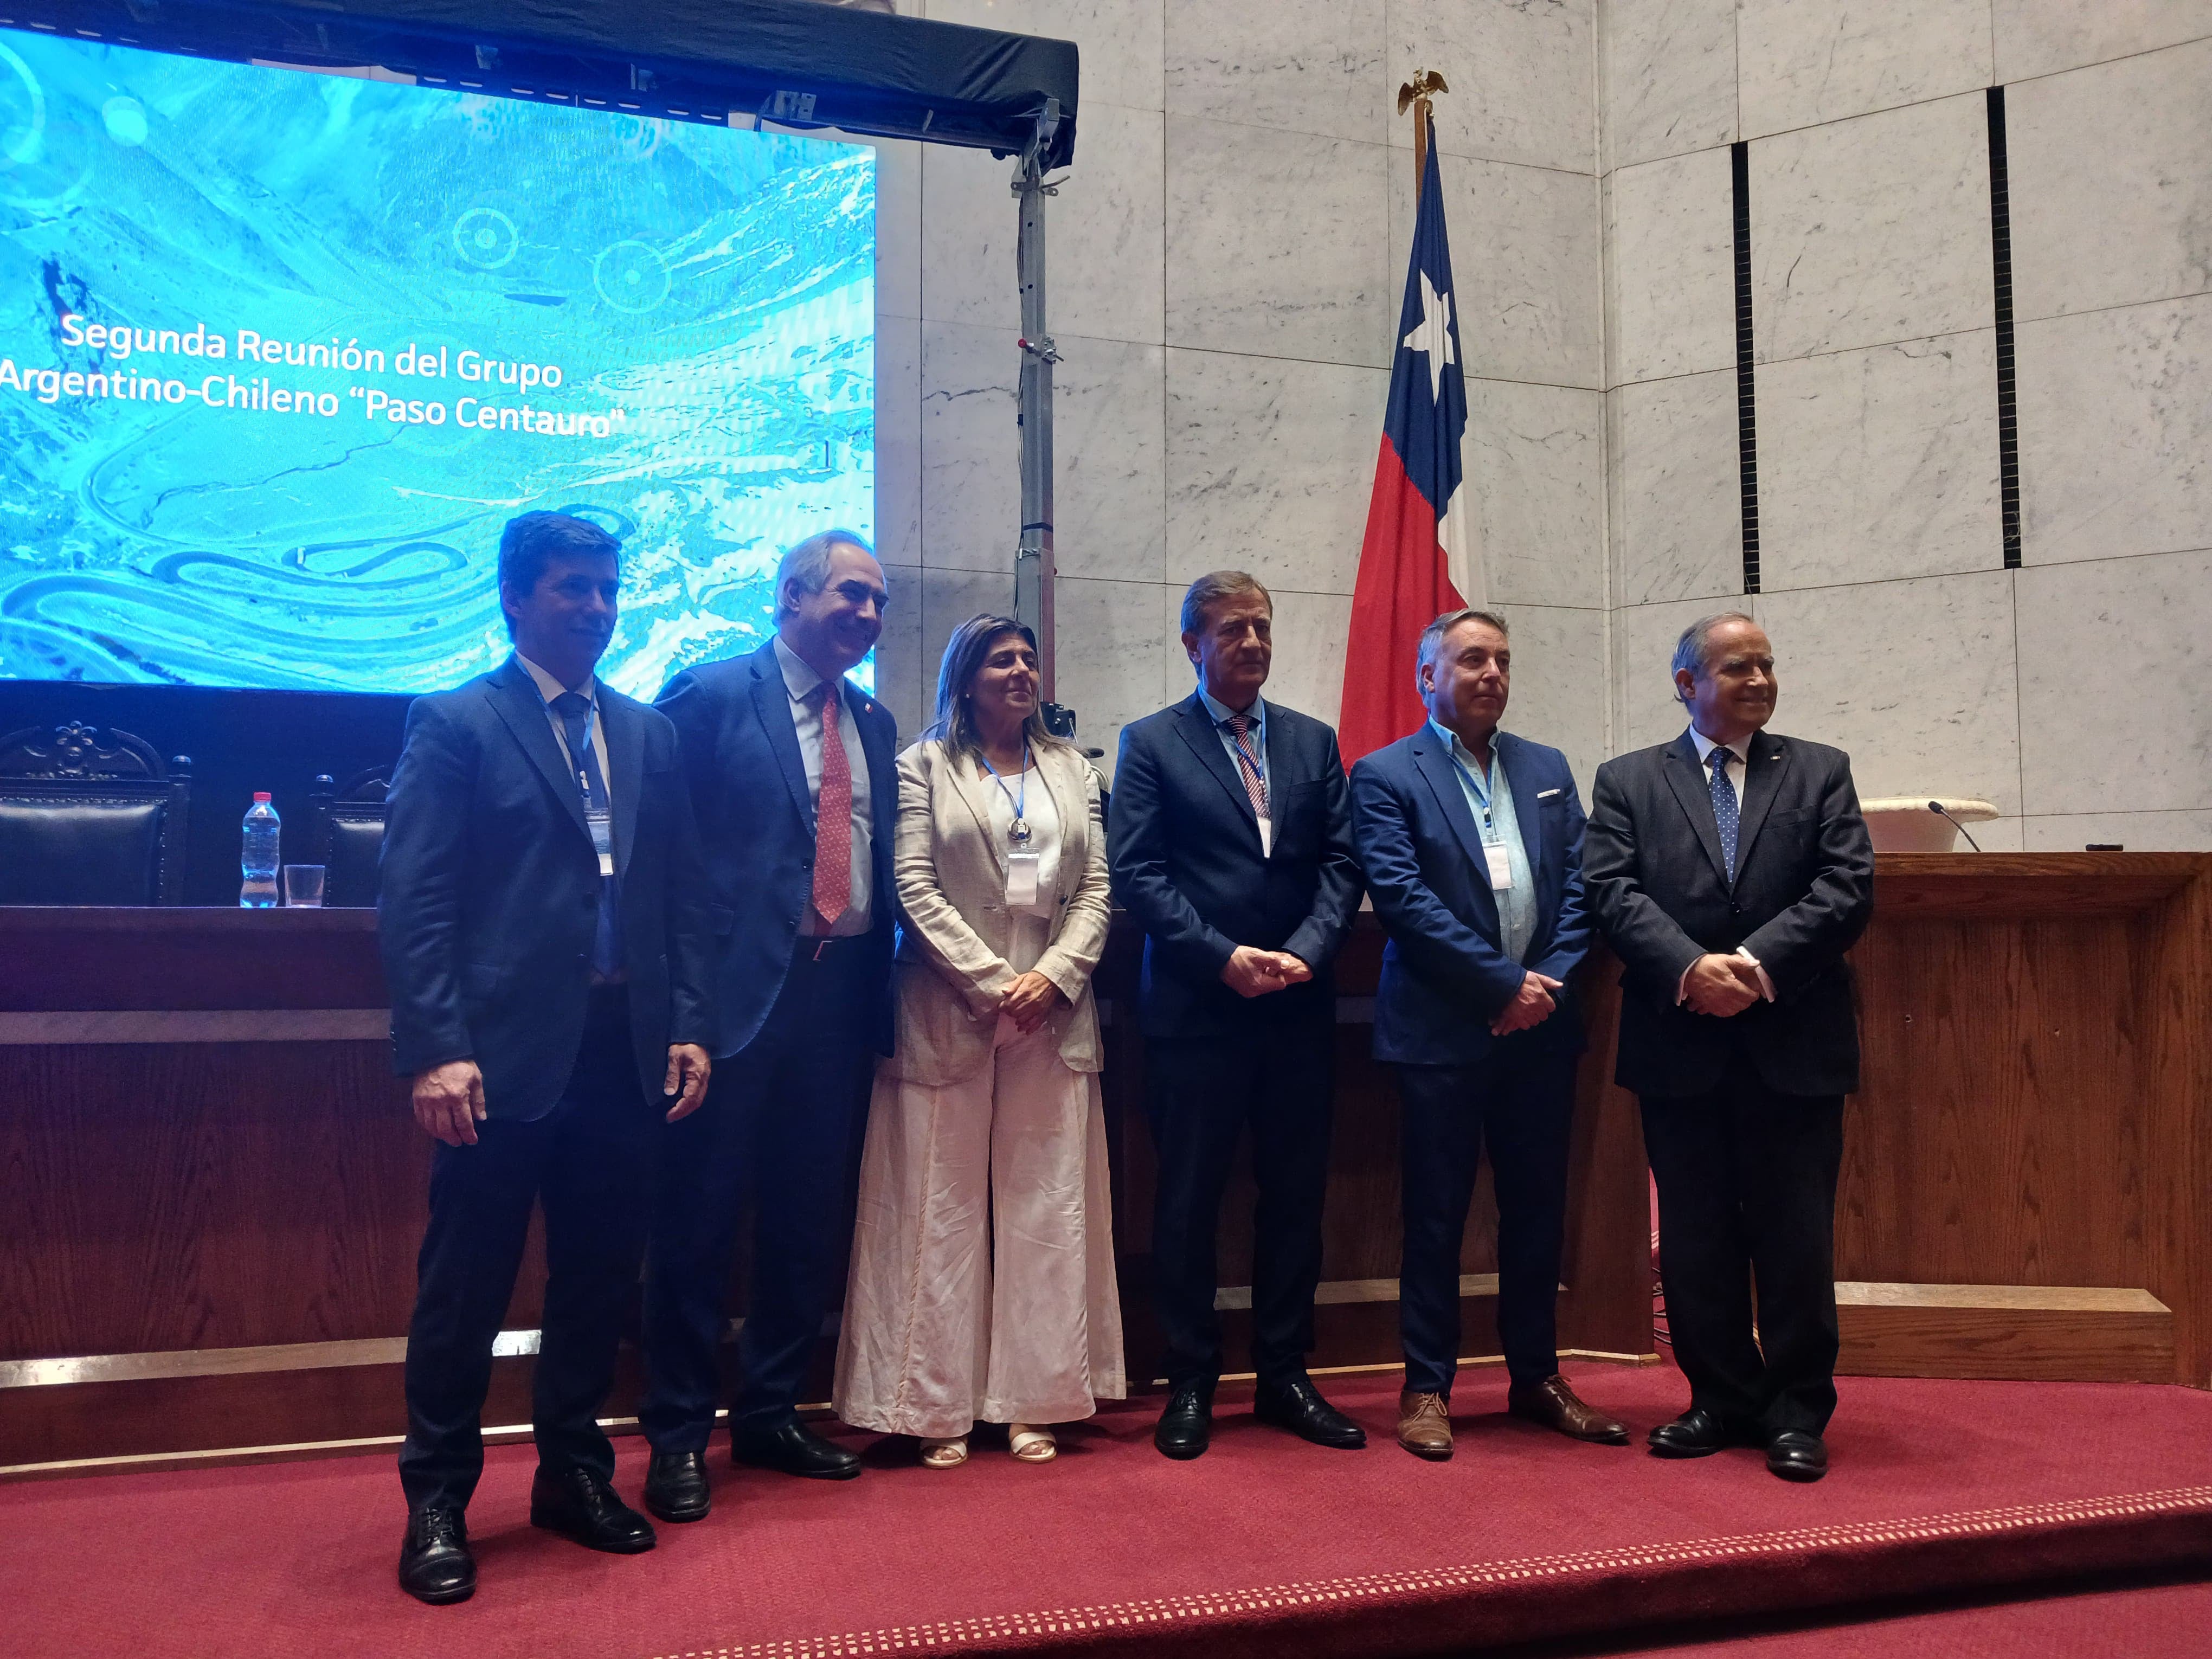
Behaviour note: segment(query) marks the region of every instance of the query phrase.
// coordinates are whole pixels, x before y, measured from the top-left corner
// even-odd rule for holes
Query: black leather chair
[[[354,775],[341,790],[331,775],[317,775],[310,798],[311,840],[325,867],[325,904],[330,907],[373,908],[377,903],[380,855],[385,824],[386,796],[394,764],[389,763]]]
[[[56,727],[27,727],[0,736],[0,905],[170,906],[181,902],[189,789],[189,761],[180,756],[165,765],[152,746],[131,733],[70,721]]]

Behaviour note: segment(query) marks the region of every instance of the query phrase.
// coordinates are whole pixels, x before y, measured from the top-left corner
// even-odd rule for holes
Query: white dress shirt
[[[810,902],[800,923],[803,934],[847,937],[866,933],[872,927],[872,793],[868,763],[848,690],[841,678],[838,689],[842,705],[837,722],[852,780],[851,902],[845,913],[824,928]],[[819,674],[787,647],[779,634],[773,644],[788,694],[810,798],[818,813],[822,770],[823,719],[814,695],[823,681]]]
[[[1722,772],[1736,797],[1740,822],[1747,768],[1748,737],[1725,746],[1730,757]],[[1700,768],[1710,786],[1711,753],[1722,746],[1692,725],[1688,733],[1696,750]],[[1740,945],[1734,954],[1754,966],[1763,998],[1770,1003],[1775,1000],[1774,987],[1765,969],[1747,949]],[[1688,973],[1686,969],[1678,988],[1677,1004],[1686,1000]],[[1739,842],[1739,868],[1741,850]]]

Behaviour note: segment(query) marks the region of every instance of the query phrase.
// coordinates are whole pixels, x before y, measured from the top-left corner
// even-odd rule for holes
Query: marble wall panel
[[[896,719],[902,741],[910,738],[920,727],[923,696],[921,668],[925,573],[920,567],[885,562],[884,566],[886,586],[893,598],[884,616],[884,628],[875,649],[875,696]]]
[[[886,565],[919,565],[922,561],[921,523],[921,454],[920,374],[921,324],[913,318],[878,317],[875,345],[875,543],[878,557]]]
[[[1454,303],[1468,374],[1597,389],[1602,373],[1601,231],[1596,181],[1587,175],[1443,155],[1439,161],[1457,293]],[[1403,274],[1409,262],[1417,202],[1410,161],[1401,157],[1393,170],[1390,193],[1390,270]]]
[[[1051,332],[1158,344],[1163,332],[1163,118],[1157,112],[1086,102],[1082,108],[1078,160],[1046,208],[1048,322]],[[1010,191],[1012,164],[984,152],[932,144],[923,155],[922,314],[927,319],[1012,328],[1020,324],[1016,262],[1017,205]]]
[[[868,140],[877,153],[878,178],[876,307],[878,317],[920,318],[921,314],[921,144],[897,140]]]
[[[901,745],[912,741],[933,719],[934,699],[944,648],[954,627],[979,611],[1009,615],[1013,605],[1011,567],[997,572],[925,568],[917,572],[890,572],[893,602],[884,639],[878,645],[879,681],[886,684],[885,700],[898,720]],[[912,714],[892,702],[890,686],[911,686]],[[910,664],[885,663],[885,653],[910,655]]]
[[[2212,34],[2212,0],[2127,0],[2126,4],[2087,3],[2083,0],[1991,0],[1997,81],[2008,84]]]
[[[1186,694],[1192,683],[1176,635],[1175,617],[1182,591],[1158,583],[1064,578],[1056,586],[1057,700],[1076,709],[1081,741],[1106,750],[1102,766],[1110,778],[1122,725],[1161,708],[1171,696]]]
[[[1755,349],[1763,362],[1923,337],[1988,325],[1993,305],[1985,100],[1977,93],[1753,141],[1748,152]]]
[[[922,562],[935,568],[1010,571],[1020,523],[1018,407],[1018,356],[1015,331],[937,322],[921,324],[921,510]]]
[[[2030,564],[2212,546],[2212,295],[2023,324],[2016,337],[2024,561]]]
[[[1780,692],[1773,729],[1842,748],[1850,752],[1860,795],[1960,796],[1990,800],[2008,816],[2021,810],[2020,750],[2022,720],[2014,657],[2013,573],[2001,571],[1759,595],[1755,613],[1774,646]]]
[[[1434,103],[1438,145],[1445,154],[1595,173],[1595,0],[1522,0],[1503,5],[1496,0],[1389,0],[1387,84],[1393,89],[1425,68],[1443,73],[1452,90]],[[1393,145],[1412,147],[1412,120],[1394,117],[1389,128]]]
[[[2204,690],[2212,678],[2212,634],[2204,624],[2212,610],[2212,551],[2200,550],[2024,569],[2017,574],[2025,793],[2029,810],[2045,815],[2212,809],[2212,704]]]
[[[2007,90],[2007,125],[2015,314],[2026,319],[2195,294],[2212,288],[2212,39],[2027,82]]]
[[[1592,391],[1468,380],[1469,420],[1462,447],[1465,489],[1473,490],[1474,519],[1481,544],[1489,600],[1500,605],[1547,605],[1602,608],[1607,602],[1603,532],[1603,398]]]
[[[1387,187],[1391,151],[1381,146],[1171,114],[1168,118],[1166,207],[1167,342],[1173,346],[1386,368],[1392,359],[1400,273],[1389,270]]]
[[[1737,61],[1743,134],[1753,137],[1978,89],[1990,84],[1992,70],[1989,0],[1742,0],[1738,9]]]
[[[2002,568],[1995,331],[1984,331],[1768,364],[1757,371],[1756,387],[1762,586],[1765,592]]]
[[[1616,170],[1607,180],[1609,386],[1734,367],[1735,356],[1733,200],[1729,151],[1717,149]]]
[[[2069,852],[2083,850],[2087,845],[2118,845],[2131,852],[2197,852],[2212,850],[2212,810],[2132,811],[2080,815],[2034,816],[2023,820],[2025,852]]]
[[[1613,602],[1626,605],[1740,595],[1743,581],[1740,458],[1735,375],[1729,369],[1620,387],[1608,395]]]
[[[1607,617],[1603,611],[1531,605],[1504,606],[1512,647],[1511,696],[1504,724],[1506,730],[1562,750],[1570,762],[1585,811],[1595,767],[1609,755],[1606,702],[1600,690],[1606,682]]]
[[[1340,712],[1344,670],[1344,642],[1348,630],[1352,600],[1349,595],[1276,591],[1273,593],[1274,653],[1266,696],[1334,726]],[[1188,695],[1196,680],[1178,640],[1170,644],[1164,703],[1170,697]],[[1180,605],[1179,589],[1172,597]]]
[[[1172,112],[1379,143],[1387,143],[1395,89],[1385,71],[1385,0],[1208,0],[1208,3],[1170,5],[1165,14],[1165,107]]]
[[[1603,165],[1607,170],[1733,143],[1738,137],[1736,75],[1737,30],[1735,0],[1600,0],[1598,28],[1601,59]]]
[[[1686,728],[1687,716],[1673,694],[1669,665],[1678,638],[1685,629],[1703,617],[1731,611],[1759,617],[1762,599],[1739,594],[1626,607],[1610,613],[1613,708],[1611,750],[1618,754],[1668,741]]]
[[[901,12],[927,15],[935,21],[1074,41],[1080,50],[1080,131],[1087,132],[1088,112],[1095,103],[1156,111],[1163,107],[1164,0],[899,0]]]
[[[1353,590],[1389,388],[1387,370],[1170,349],[1166,363],[1166,560],[1163,577],[1173,585],[1221,567],[1247,568],[1273,589],[1347,594]]]

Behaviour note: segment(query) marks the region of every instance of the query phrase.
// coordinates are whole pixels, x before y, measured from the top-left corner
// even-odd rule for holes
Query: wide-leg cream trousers
[[[1123,1349],[1113,1252],[1107,1146],[1097,1076],[1066,1068],[1048,1030],[1002,1043],[990,1065],[957,1084],[933,1086],[902,1082],[880,1070],[871,1104],[834,1396],[837,1416],[855,1426],[936,1439],[965,1435],[975,1422],[1055,1424],[1091,1416],[1097,1400],[1126,1396]]]

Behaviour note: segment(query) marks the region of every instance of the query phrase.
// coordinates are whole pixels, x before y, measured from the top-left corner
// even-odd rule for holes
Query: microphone
[[[1970,846],[1978,853],[1981,850],[1965,825],[1951,815],[1939,801],[1930,799],[1927,804],[1928,810],[1942,817],[1967,839]]]

